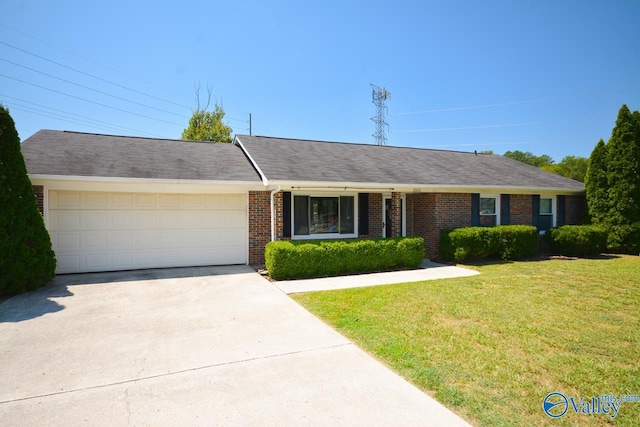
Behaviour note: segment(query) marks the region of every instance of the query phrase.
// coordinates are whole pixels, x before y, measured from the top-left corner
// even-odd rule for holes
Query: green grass
[[[615,420],[603,415],[575,414],[571,408],[561,419],[552,420],[542,411],[542,401],[549,392],[558,391],[568,396],[588,398],[605,394],[640,394],[640,258],[628,256],[598,259],[556,260],[478,264],[471,267],[483,273],[473,277],[292,295],[295,300],[417,386],[475,425],[640,425],[640,403],[623,403]]]

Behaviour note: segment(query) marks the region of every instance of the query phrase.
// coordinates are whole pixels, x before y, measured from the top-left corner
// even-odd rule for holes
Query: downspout
[[[271,191],[270,195],[271,227],[271,241],[275,241],[275,202],[274,197],[275,193],[281,191],[281,187],[279,184],[275,189]]]

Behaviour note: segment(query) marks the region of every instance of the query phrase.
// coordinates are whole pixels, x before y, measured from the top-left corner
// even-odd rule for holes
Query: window
[[[355,196],[319,196],[297,195],[293,197],[293,236],[328,237],[333,234],[340,235],[353,235],[355,232]]]
[[[499,205],[497,196],[484,196],[484,195],[480,197],[480,213],[479,211],[480,219],[480,226],[494,226],[499,224],[498,213]]]
[[[547,230],[553,227],[553,198],[544,198],[540,197],[539,214],[539,230]]]

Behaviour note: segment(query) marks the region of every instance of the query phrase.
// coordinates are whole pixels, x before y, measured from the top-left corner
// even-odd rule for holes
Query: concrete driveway
[[[246,266],[233,266],[58,276],[51,285],[35,292],[15,297],[0,304],[0,425],[106,425],[218,425],[222,426],[375,425],[466,425],[462,420],[373,359]]]

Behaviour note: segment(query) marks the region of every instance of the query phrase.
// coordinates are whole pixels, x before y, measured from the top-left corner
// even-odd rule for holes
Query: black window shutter
[[[539,227],[540,204],[540,195],[533,195],[532,198],[532,225]]]
[[[501,197],[501,208],[500,223],[503,225],[509,225],[510,223],[510,195],[508,194],[502,194]]]
[[[291,222],[291,192],[283,192],[283,237],[291,237],[291,229],[292,231]]]
[[[358,219],[359,217],[358,226],[358,234],[365,235],[369,234],[369,193],[358,193]]]
[[[470,196],[472,196],[472,213],[471,211],[472,219],[472,226],[479,226],[480,224],[480,194],[476,193],[474,193]]]
[[[560,195],[558,196],[557,197],[557,205],[558,203],[557,212],[557,225],[558,227],[562,226],[566,224],[566,198],[564,195]]]

